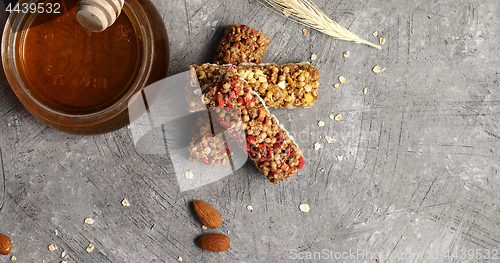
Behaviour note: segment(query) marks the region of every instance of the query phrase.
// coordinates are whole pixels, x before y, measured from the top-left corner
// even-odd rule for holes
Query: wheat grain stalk
[[[263,4],[280,14],[304,25],[315,29],[321,32],[339,39],[368,45],[376,48],[381,49],[381,46],[372,43],[363,39],[340,25],[325,15],[314,3],[309,0],[258,0]]]

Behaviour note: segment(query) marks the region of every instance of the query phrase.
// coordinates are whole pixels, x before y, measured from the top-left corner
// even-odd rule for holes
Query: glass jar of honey
[[[79,0],[19,0],[18,12],[12,10],[4,30],[1,53],[3,65],[7,78],[14,92],[26,109],[36,118],[49,126],[61,131],[74,134],[87,135],[101,134],[113,131],[125,126],[130,122],[128,104],[130,99],[138,94],[148,85],[165,78],[168,72],[169,58],[168,38],[164,23],[154,5],[147,0],[127,0],[120,15],[112,25],[102,32],[94,33],[83,28],[76,19],[75,14]]]

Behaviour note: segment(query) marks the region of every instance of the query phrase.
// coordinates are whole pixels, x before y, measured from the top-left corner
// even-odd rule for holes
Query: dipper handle
[[[85,28],[90,31],[95,32],[102,32],[108,27],[112,25],[121,12],[124,4],[124,0],[79,0],[78,4],[78,8],[76,13],[76,17],[79,23]]]

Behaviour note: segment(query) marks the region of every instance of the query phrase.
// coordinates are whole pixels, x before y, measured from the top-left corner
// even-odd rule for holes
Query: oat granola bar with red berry
[[[212,83],[203,93],[203,101],[213,112],[212,117],[218,121],[223,127],[227,129],[230,133],[253,160],[258,169],[262,171],[272,183],[276,183],[289,177],[304,166],[304,160],[302,152],[292,138],[273,114],[270,113],[262,99],[238,73],[236,67],[230,66],[226,72],[222,73],[218,80]]]
[[[282,65],[268,63],[264,64],[245,63],[239,64],[236,68],[239,74],[247,81],[251,88],[259,94],[264,101],[267,107],[280,108],[294,108],[311,107],[318,98],[319,74],[317,68],[306,62]],[[195,71],[202,90],[212,83],[221,73],[227,70],[230,65],[223,65],[208,64],[196,65],[192,65],[189,69]]]
[[[254,29],[245,25],[231,24],[226,29],[217,49],[214,59],[215,63],[220,64],[237,64],[241,62],[249,62],[260,63],[269,43],[269,38],[266,34],[261,33]]]

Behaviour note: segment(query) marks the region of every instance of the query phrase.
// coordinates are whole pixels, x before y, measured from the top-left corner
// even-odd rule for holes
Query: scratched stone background
[[[170,37],[171,59],[170,75],[184,71],[189,65],[210,61],[226,25],[233,23],[246,24],[270,36],[271,42],[263,60],[267,62],[286,63],[308,61],[313,53],[318,57],[311,63],[318,68],[321,76],[320,98],[311,109],[271,110],[295,137],[306,155],[306,166],[299,174],[277,185],[270,184],[249,161],[232,175],[198,189],[181,192],[168,154],[144,155],[134,147],[130,130],[124,129],[105,135],[88,137],[68,135],[49,128],[35,120],[23,107],[10,89],[4,75],[0,75],[0,119],[1,171],[6,175],[5,203],[0,213],[0,231],[13,239],[12,255],[20,262],[60,262],[63,249],[69,254],[68,262],[175,262],[180,255],[184,262],[294,262],[318,252],[309,262],[340,262],[333,253],[318,259],[319,252],[383,252],[393,256],[376,259],[366,257],[348,258],[343,262],[488,262],[500,257],[500,153],[500,3],[496,0],[391,1],[373,0],[369,1],[315,0],[316,4],[329,16],[367,40],[378,41],[371,33],[376,31],[387,40],[382,50],[337,40],[313,30],[302,36],[303,26],[275,14],[253,0],[170,0],[153,0],[163,18]],[[203,230],[189,204],[196,199],[205,200],[218,209],[225,219],[218,230]],[[203,252],[193,241],[205,233],[226,233],[231,239],[231,249],[222,253]],[[13,1],[0,2],[0,17],[4,25],[7,14],[4,7]],[[341,74],[348,81],[338,89],[332,88]],[[298,207],[302,202],[311,205],[310,213],[301,212]],[[370,70],[376,63],[385,69],[377,75]],[[342,114],[341,122],[330,119],[329,114]],[[337,140],[329,145],[323,138],[328,134]],[[83,224],[87,216],[96,220],[92,226]],[[89,254],[84,249],[92,242],[96,249]],[[130,208],[120,205],[123,198],[130,200]],[[48,244],[57,244],[58,250],[49,252]],[[316,141],[323,146],[318,152],[312,148]],[[10,256],[0,256],[0,262],[10,262]],[[344,51],[350,51],[348,59],[341,56]],[[320,120],[327,124],[323,127],[317,127]],[[251,212],[246,209],[247,204],[255,209]]]

